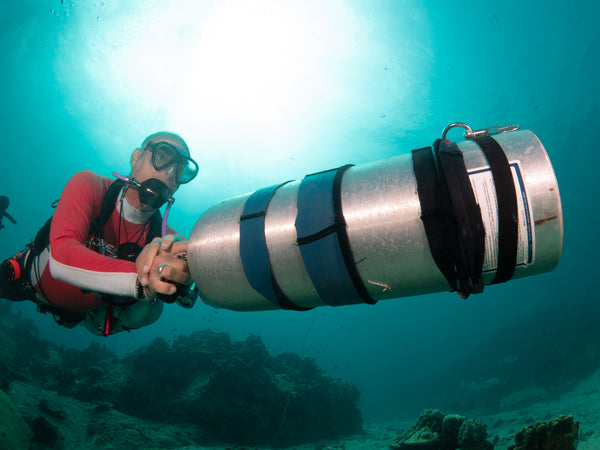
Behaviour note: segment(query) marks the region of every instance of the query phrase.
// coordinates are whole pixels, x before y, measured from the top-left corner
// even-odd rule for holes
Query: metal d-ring
[[[453,128],[457,127],[461,127],[466,129],[465,136],[466,138],[467,133],[473,133],[472,129],[467,124],[460,122],[454,122],[445,127],[442,133],[442,140],[446,140],[446,136],[449,131]]]
[[[488,127],[483,129],[478,130],[474,130],[466,124],[461,122],[455,122],[445,127],[442,134],[442,140],[446,140],[446,135],[452,128],[459,127],[465,128],[464,139],[471,140],[483,135],[495,135],[518,130],[521,127],[518,125],[511,125],[499,127],[497,126]]]

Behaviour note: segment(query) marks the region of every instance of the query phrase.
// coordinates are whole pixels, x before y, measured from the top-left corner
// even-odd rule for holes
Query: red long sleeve
[[[92,309],[102,304],[100,298],[89,291],[128,296],[135,296],[136,267],[135,263],[100,254],[94,250],[94,236],[89,234],[91,221],[99,216],[103,198],[112,180],[89,171],[83,171],[74,175],[65,186],[52,220],[50,235],[50,258],[41,278],[41,288],[37,288],[53,305],[76,311],[82,311]],[[148,227],[143,224],[131,223],[120,217],[119,211],[116,207],[104,228],[104,237],[109,252],[116,252],[120,226],[120,243],[137,241],[140,245],[144,245]]]

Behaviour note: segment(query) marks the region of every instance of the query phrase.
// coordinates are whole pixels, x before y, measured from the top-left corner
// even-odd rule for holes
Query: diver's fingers
[[[160,278],[156,278],[152,277],[151,279],[150,288],[156,293],[160,293],[164,294],[171,295],[175,293],[177,289],[175,285],[166,281],[162,281]]]
[[[164,251],[168,252],[170,251],[174,241],[178,240],[178,237],[172,234],[168,234],[161,238],[160,245],[160,251]]]
[[[171,265],[164,263],[157,266],[157,273],[160,277],[162,281],[173,282],[188,285],[192,283],[190,275],[187,271],[187,267],[182,268]]]
[[[168,254],[171,256],[177,257],[187,261],[187,257],[188,241],[180,241],[173,243],[173,244]]]
[[[149,280],[149,286],[152,291],[169,295],[173,294],[178,290],[174,283],[187,284],[191,284],[191,279],[187,273],[172,266],[162,263],[157,268],[156,275],[151,274]]]
[[[172,250],[173,244],[181,241],[185,241],[185,240],[182,236],[175,234],[168,234],[161,238],[161,242],[160,249],[162,251],[166,251],[168,252]]]

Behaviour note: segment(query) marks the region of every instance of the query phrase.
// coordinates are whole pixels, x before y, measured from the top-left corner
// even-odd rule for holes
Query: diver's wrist
[[[135,291],[135,298],[139,300],[147,300],[152,298],[153,296],[151,294],[150,289],[142,284],[139,278],[136,278]]]

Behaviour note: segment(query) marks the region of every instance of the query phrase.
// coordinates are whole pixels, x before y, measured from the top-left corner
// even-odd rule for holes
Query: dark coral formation
[[[469,419],[456,414],[447,415],[436,409],[426,409],[421,414],[416,425],[410,428],[393,441],[390,446],[390,450],[493,450],[493,444],[487,440],[487,426],[475,419]]]
[[[525,427],[515,435],[515,445],[510,445],[509,450],[575,450],[579,431],[579,422],[575,421],[573,416],[562,415],[547,423],[543,421],[539,421],[534,424]]]
[[[274,358],[269,355],[260,338],[252,335],[243,342],[232,343],[227,334],[203,331],[177,338],[171,347],[160,338],[130,356],[130,369],[127,378],[116,394],[114,401],[119,410],[156,420],[193,423],[210,432],[219,440],[233,443],[286,445],[348,435],[361,431],[362,419],[356,405],[360,395],[357,388],[341,380],[328,378],[320,371],[312,359],[303,358],[291,353],[284,353]]]
[[[124,358],[120,358],[100,344],[93,343],[83,351],[60,348],[40,339],[34,326],[15,317],[3,323],[0,338],[0,384],[8,388],[12,380],[24,380],[73,398],[91,403],[98,412],[116,410],[138,417],[168,424],[194,425],[204,443],[231,443],[241,445],[259,445],[282,446],[348,436],[362,431],[362,418],[357,406],[360,394],[355,385],[325,375],[312,360],[292,353],[284,353],[274,357],[270,355],[259,337],[249,336],[244,342],[232,342],[229,335],[206,330],[179,337],[170,344],[160,337]],[[31,417],[32,424],[46,442],[58,439],[40,418]],[[37,408],[48,416],[59,413],[43,402]]]

